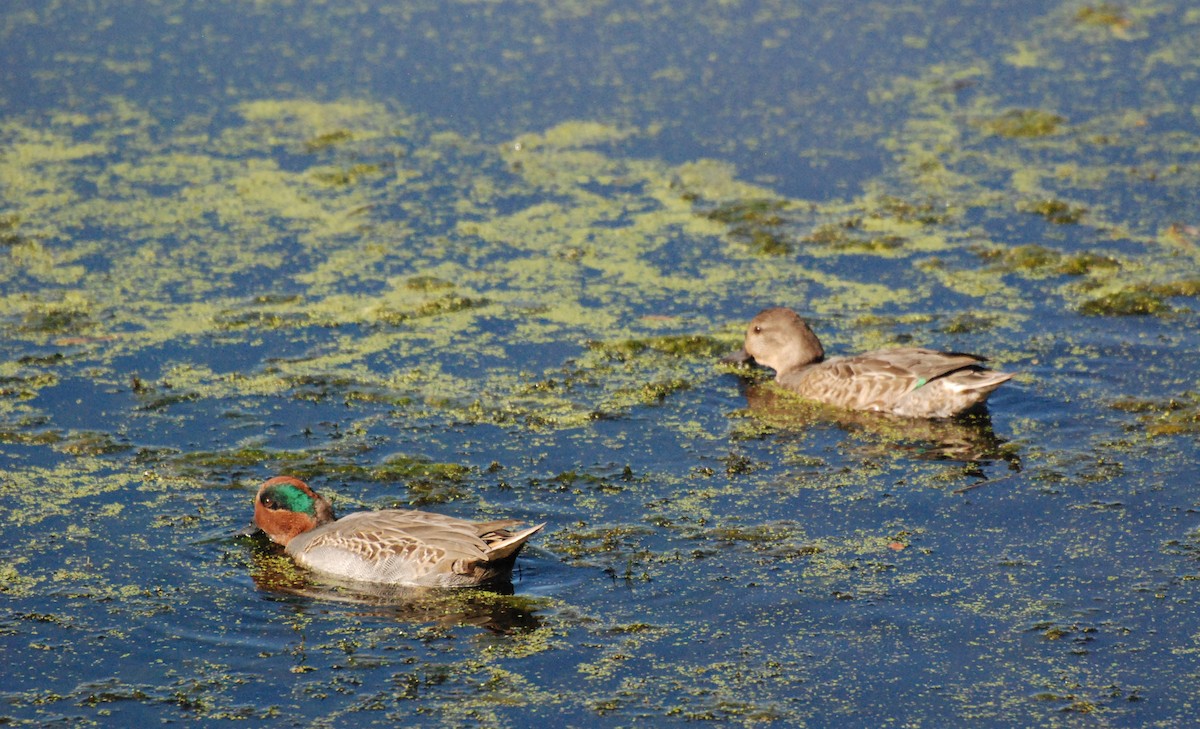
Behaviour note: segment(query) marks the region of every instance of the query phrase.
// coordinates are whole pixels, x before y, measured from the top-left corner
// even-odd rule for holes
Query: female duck
[[[775,370],[776,382],[806,398],[849,409],[885,412],[908,417],[937,418],[953,416],[984,402],[992,391],[1011,378],[1013,374],[989,370],[980,364],[987,360],[976,355],[919,348],[899,348],[873,351],[856,356],[825,358],[823,347],[809,326],[792,309],[770,308],[759,313],[748,325],[743,349],[724,359],[728,362],[744,363],[750,360]]]
[[[450,587],[479,585],[508,576],[518,553],[528,539],[544,527],[544,523],[513,534],[509,529],[520,521],[506,520],[478,523],[423,511],[395,509],[354,513],[336,520],[330,503],[298,479],[282,475],[263,482],[255,499],[254,523],[301,566],[336,577],[379,583]]]

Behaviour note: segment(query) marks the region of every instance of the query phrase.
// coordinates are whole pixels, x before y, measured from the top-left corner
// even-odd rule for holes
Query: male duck
[[[748,325],[743,349],[723,361],[741,363],[751,360],[776,371],[776,382],[806,398],[849,409],[885,412],[907,417],[940,418],[953,416],[985,401],[992,391],[1011,378],[1013,374],[985,369],[981,364],[985,359],[976,355],[919,348],[899,348],[873,351],[856,356],[825,358],[823,347],[807,323],[791,309],[769,308],[759,313]]]
[[[541,524],[513,534],[508,528],[521,523],[515,519],[478,523],[428,512],[395,509],[353,513],[336,520],[330,503],[297,478],[282,476],[269,479],[261,485],[255,500],[254,523],[303,567],[340,578],[378,583],[449,587],[480,585],[508,575],[523,544],[546,525]]]

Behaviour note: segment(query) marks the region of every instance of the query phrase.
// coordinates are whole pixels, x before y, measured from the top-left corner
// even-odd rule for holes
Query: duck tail
[[[1015,376],[1015,374],[992,370],[980,369],[971,373],[970,377],[950,378],[949,383],[951,388],[964,392],[974,392],[987,395]]]
[[[514,558],[529,538],[543,529],[546,524],[542,523],[497,541],[489,544],[486,555],[489,562],[494,562]]]

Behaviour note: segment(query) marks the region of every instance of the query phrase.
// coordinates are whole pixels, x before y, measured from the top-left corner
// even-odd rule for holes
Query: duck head
[[[269,479],[261,485],[255,499],[254,522],[274,542],[286,546],[295,536],[334,520],[334,514],[330,503],[300,480],[286,475]]]
[[[775,370],[777,375],[824,360],[823,348],[814,332],[800,316],[790,309],[779,307],[763,310],[748,323],[743,349],[723,359],[727,362],[740,364],[750,361]]]

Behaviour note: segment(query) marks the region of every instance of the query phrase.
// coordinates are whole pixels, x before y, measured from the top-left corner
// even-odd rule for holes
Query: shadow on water
[[[963,462],[971,464],[1006,463],[1011,471],[1020,471],[1021,463],[1017,445],[995,435],[989,413],[984,408],[950,419],[926,419],[906,418],[883,413],[851,411],[805,400],[771,383],[743,379],[743,391],[754,427],[789,432],[832,426],[838,427],[854,439],[856,449],[868,453],[895,453],[918,460]]]
[[[259,532],[239,539],[248,547],[252,580],[260,592],[272,599],[288,601],[305,609],[319,609],[322,604],[349,607],[359,616],[392,620],[403,623],[428,624],[444,627],[472,626],[501,634],[531,631],[541,626],[532,600],[516,595],[512,580],[496,581],[480,587],[450,589],[350,581],[312,573],[301,569]]]

